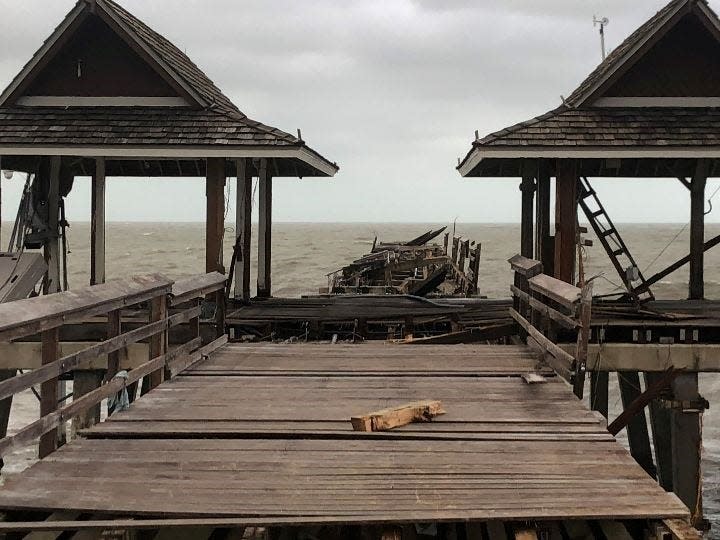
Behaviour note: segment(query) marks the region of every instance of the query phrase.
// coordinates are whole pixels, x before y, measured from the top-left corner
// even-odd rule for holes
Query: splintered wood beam
[[[577,304],[580,302],[582,290],[568,283],[544,274],[541,274],[529,279],[530,289],[541,294],[554,301],[559,303],[574,313]]]
[[[547,379],[543,376],[537,373],[527,373],[521,376],[521,377],[525,383],[529,385],[538,384],[542,384],[547,382]]]
[[[351,417],[351,423],[355,431],[369,432],[380,431],[385,431],[408,424],[418,422],[430,422],[433,418],[446,412],[443,408],[441,401],[428,400],[408,403],[396,407],[388,408],[358,416]]]
[[[662,522],[670,530],[676,540],[701,540],[703,536],[700,532],[695,529],[687,522],[681,519],[667,519]]]

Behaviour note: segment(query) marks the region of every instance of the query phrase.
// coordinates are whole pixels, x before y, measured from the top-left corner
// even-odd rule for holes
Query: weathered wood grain
[[[355,431],[369,432],[380,431],[385,431],[412,423],[421,422],[429,422],[437,416],[445,413],[441,402],[436,400],[426,400],[408,403],[394,407],[391,407],[360,415],[351,417],[351,423]]]

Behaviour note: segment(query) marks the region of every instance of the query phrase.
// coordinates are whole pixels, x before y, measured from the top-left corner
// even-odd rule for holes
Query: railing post
[[[107,338],[111,339],[122,334],[121,314],[121,310],[117,309],[108,313],[107,334]],[[119,371],[120,367],[120,351],[108,353],[107,368],[105,375],[105,382],[109,382]],[[110,403],[108,400],[108,417],[115,411],[110,409]]]
[[[226,301],[224,288],[217,291],[215,295],[216,299],[216,311],[215,315],[216,333],[216,338],[218,338],[225,334],[225,328],[226,320],[225,322],[226,310]]]
[[[54,328],[41,333],[42,350],[41,357],[43,365],[57,361],[60,357],[59,338],[59,328]],[[41,398],[40,403],[40,417],[44,417],[57,409],[57,388],[58,378],[53,378],[41,384],[40,389]],[[58,430],[52,429],[40,437],[39,446],[39,458],[42,459],[56,450],[58,439]]]
[[[165,354],[167,338],[167,329],[164,330],[152,336],[149,342],[149,360],[154,359]],[[150,322],[156,322],[167,318],[167,296],[163,294],[151,300],[150,317]],[[143,384],[142,393],[145,394],[163,382],[164,374],[164,369],[159,369],[151,374],[143,380]]]

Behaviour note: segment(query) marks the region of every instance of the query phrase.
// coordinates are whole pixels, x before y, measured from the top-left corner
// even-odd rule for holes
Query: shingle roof
[[[35,145],[65,146],[70,145],[106,145],[219,146],[291,147],[304,148],[327,165],[326,170],[337,170],[337,166],[305,145],[304,141],[288,133],[253,120],[244,115],[186,55],[166,39],[112,0],[93,0],[97,8],[104,10],[132,36],[138,40],[163,61],[175,77],[179,78],[208,104],[204,109],[160,107],[24,107],[18,106],[0,107],[0,146]],[[90,9],[91,0],[80,0],[70,15],[77,12],[78,7]],[[32,65],[32,59],[23,70]],[[34,59],[42,52],[41,47]]]
[[[301,142],[296,138],[248,119],[233,118],[219,111],[182,108],[112,107],[76,107],[70,108],[48,107],[14,107],[0,109],[0,145],[23,145],[27,144],[46,145],[115,145],[119,144],[142,145],[199,145],[303,146]]]
[[[472,156],[479,151],[476,157],[483,159],[482,149],[527,149],[527,158],[535,157],[531,149],[557,148],[566,150],[579,149],[600,149],[679,148],[720,147],[720,108],[678,107],[594,107],[583,104],[589,95],[613,72],[630,57],[637,47],[676,16],[682,17],[683,10],[699,5],[713,18],[718,17],[710,9],[706,0],[673,0],[629,37],[603,61],[560,107],[543,115],[496,132],[473,142],[472,148],[457,169],[468,166]]]
[[[598,108],[574,109],[564,106],[541,116],[494,133],[474,142],[473,147],[601,147],[605,146],[642,147],[668,147],[672,146],[697,147],[712,145],[720,146],[720,108]]]
[[[629,53],[665,24],[669,18],[685,6],[696,1],[707,2],[703,0],[673,0],[652,17],[634,32],[606,57],[597,67],[566,100],[569,105],[574,106],[578,105],[587,92],[624,61]]]

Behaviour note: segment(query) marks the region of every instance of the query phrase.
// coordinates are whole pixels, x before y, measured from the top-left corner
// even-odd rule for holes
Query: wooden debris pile
[[[404,294],[416,296],[470,297],[478,295],[478,280],[481,244],[453,236],[451,242],[450,233],[445,233],[443,245],[431,242],[445,231],[444,227],[437,230],[431,230],[418,237],[406,242],[379,243],[376,238],[370,252],[340,270],[328,275],[328,287],[320,290],[320,294]]]

